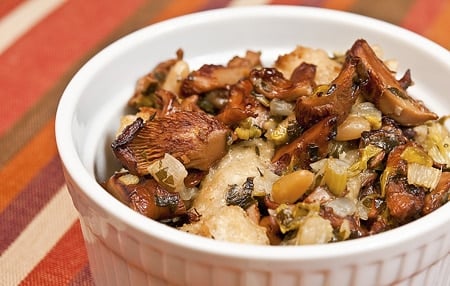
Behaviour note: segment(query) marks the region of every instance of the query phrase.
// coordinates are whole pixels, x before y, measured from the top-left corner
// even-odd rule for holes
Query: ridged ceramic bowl
[[[272,63],[278,54],[291,51],[298,45],[321,48],[330,52],[347,50],[357,38],[362,38],[383,48],[386,58],[398,59],[400,72],[411,68],[415,85],[408,90],[412,95],[425,101],[426,105],[440,115],[450,113],[449,89],[450,69],[450,52],[422,37],[390,24],[352,14],[315,8],[274,6],[261,6],[207,11],[162,22],[135,32],[112,44],[90,60],[74,77],[63,94],[56,117],[56,138],[69,190],[75,206],[80,213],[82,229],[88,252],[91,269],[97,285],[284,285],[329,285],[449,285],[450,215],[450,204],[445,205],[431,214],[393,230],[369,237],[331,244],[321,245],[286,247],[245,245],[217,241],[185,233],[151,220],[133,211],[118,201],[103,189],[98,182],[104,180],[117,166],[110,154],[109,146],[137,79],[163,60],[173,57],[176,50],[181,47],[185,53],[185,59],[193,69],[204,63],[225,63],[228,59],[249,49],[262,51],[263,62]]]

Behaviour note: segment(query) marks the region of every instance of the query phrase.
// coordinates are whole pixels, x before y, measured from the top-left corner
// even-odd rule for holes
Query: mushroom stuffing
[[[392,61],[383,60],[378,49],[359,38],[345,53],[329,55],[324,50],[298,46],[290,53],[279,55],[271,66],[262,65],[261,52],[248,51],[242,56],[234,56],[225,65],[207,63],[193,71],[183,57],[183,50],[178,50],[175,57],[162,62],[137,81],[135,90],[127,104],[136,111],[121,117],[121,126],[111,145],[112,151],[122,167],[103,183],[104,188],[117,199],[140,214],[183,231],[219,240],[266,245],[297,245],[330,243],[372,235],[398,227],[430,213],[448,202],[450,186],[450,134],[445,126],[446,116],[441,118],[409,94],[408,88],[413,85],[413,77],[409,69],[399,79]]]

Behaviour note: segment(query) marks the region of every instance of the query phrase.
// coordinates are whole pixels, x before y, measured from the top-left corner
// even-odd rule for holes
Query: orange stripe
[[[76,275],[80,271],[88,264],[88,259],[82,235],[79,221],[77,221],[61,238],[57,244],[53,248],[45,257],[27,276],[19,285],[68,285]]]
[[[137,9],[141,6],[145,0],[116,1],[112,5],[110,0],[98,0],[94,1],[74,0],[67,2],[33,28],[0,56],[0,85],[2,89],[2,103],[0,107],[2,118],[0,122],[0,136],[18,120],[22,114],[32,106],[70,67],[111,32]]]
[[[184,1],[172,0],[156,17],[152,18],[150,23],[154,23],[175,17],[190,13],[196,12],[200,10],[207,4],[208,0],[194,0]]]
[[[433,20],[439,13],[446,0],[417,0],[412,6],[402,23],[402,26],[415,32],[421,34],[425,33],[424,32],[432,22]],[[445,32],[449,32],[448,30]]]
[[[444,6],[441,9],[439,13],[430,26],[428,30],[426,30],[424,34],[429,38],[437,43],[450,50],[450,1],[446,1]]]
[[[0,212],[2,212],[5,208],[40,170],[49,163],[49,162],[55,155],[57,153],[55,141],[54,126],[54,119],[53,119],[47,123],[40,132],[27,143],[0,171],[0,180],[2,183],[2,188],[0,194]]]
[[[1,0],[0,3],[0,18],[4,16],[18,6],[20,3],[26,1],[24,0]]]
[[[322,6],[325,8],[331,9],[342,10],[349,10],[356,1],[357,0],[325,0]]]

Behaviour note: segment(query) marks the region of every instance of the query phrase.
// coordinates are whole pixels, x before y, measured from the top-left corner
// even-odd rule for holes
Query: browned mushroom
[[[287,169],[285,168],[294,168],[309,169],[309,164],[324,157],[328,152],[329,141],[336,136],[337,120],[337,116],[330,116],[324,119],[323,119],[307,130],[295,140],[288,144],[283,146],[276,151],[271,161],[275,164],[277,173],[281,173]]]
[[[347,54],[361,58],[369,73],[369,83],[367,86],[367,100],[373,102],[382,113],[392,118],[402,125],[408,126],[419,125],[429,120],[433,120],[439,118],[436,114],[428,110],[421,102],[416,100],[409,96],[404,87],[409,80],[410,75],[406,75],[401,83],[396,80],[394,76],[384,63],[378,58],[373,50],[365,40],[360,39],[355,42]]]
[[[155,107],[157,103],[154,94],[163,84],[170,70],[177,62],[183,58],[183,52],[181,49],[177,51],[177,58],[167,60],[158,64],[151,72],[140,78],[137,82],[134,94],[129,100],[128,103],[129,106],[137,108],[144,106],[151,107]]]
[[[357,98],[360,85],[364,84],[366,74],[358,58],[351,57],[347,57],[343,67],[336,79],[331,83],[325,92],[317,91],[313,95],[298,98],[295,109],[296,118],[299,124],[304,128],[308,128],[324,118],[330,116],[337,116],[338,125],[343,122],[348,115]]]
[[[139,108],[140,112],[146,113],[150,116],[162,117],[169,113],[180,109],[177,99],[176,95],[171,92],[167,91],[163,89],[159,89],[155,91],[153,96],[154,104],[153,106],[143,106]]]
[[[266,233],[271,245],[278,245],[281,243],[282,239],[281,240],[282,234],[280,228],[276,219],[274,216],[268,215],[269,216],[265,216],[259,221],[259,225],[266,228]]]
[[[315,85],[315,81],[314,81],[316,73],[317,68],[316,65],[307,63],[306,62],[302,62],[297,68],[295,68],[291,75],[290,80],[295,83],[303,82],[304,81],[308,82],[313,86]]]
[[[252,94],[253,86],[249,80],[241,80],[236,84],[231,87],[230,92],[230,97],[227,103],[224,108],[216,117],[220,121],[229,126],[233,126],[237,124],[244,119],[248,117],[255,117],[259,114],[257,111],[262,109],[261,105]]]
[[[225,155],[227,151],[227,145],[229,133],[229,129],[217,120],[203,112],[193,112],[182,111],[171,113],[164,117],[156,118],[151,119],[144,123],[142,119],[138,118],[134,123],[126,127],[123,131],[112,144],[114,153],[123,166],[129,170],[132,174],[141,175],[145,175],[149,173],[148,168],[151,163],[158,159],[163,158],[166,153],[170,154],[181,162],[187,168],[192,168],[202,170],[208,170],[211,166]]]
[[[174,218],[186,214],[186,207],[183,201],[180,197],[178,193],[173,193],[166,190],[157,183],[154,179],[150,179],[143,177],[137,178],[139,177],[134,176],[134,180],[127,179],[127,177],[133,176],[126,172],[119,173],[116,173],[107,180],[105,187],[114,197],[134,210],[148,217],[157,220]]]
[[[414,218],[419,216],[424,205],[425,191],[423,187],[419,187],[408,183],[407,178],[407,163],[401,156],[403,152],[408,146],[412,146],[413,142],[397,146],[389,153],[385,168],[392,171],[387,176],[385,186],[385,194],[387,207],[392,218],[393,218],[398,222],[402,224],[407,222]]]
[[[394,177],[390,179],[386,186],[386,201],[389,212],[391,216],[401,223],[405,223],[419,216],[422,210],[424,204],[425,190],[421,187],[417,187],[413,185],[408,185],[406,177],[398,178]]]
[[[261,52],[260,52],[249,51],[251,50],[247,51],[244,57],[235,56],[227,63],[227,67],[235,68],[236,67],[247,68],[251,69],[257,66],[261,66],[261,59],[260,61]]]
[[[272,99],[276,98],[288,101],[295,101],[298,97],[311,95],[314,85],[314,79],[315,68],[312,68],[314,72],[310,78],[306,79],[301,79],[301,72],[306,72],[299,69],[297,70],[297,74],[294,74],[297,81],[294,81],[284,78],[283,74],[274,68],[263,68],[261,69],[256,69],[252,70],[249,77],[254,87],[256,93],[264,95],[267,98]]]
[[[381,156],[389,152],[395,147],[399,145],[405,144],[408,142],[408,138],[404,134],[402,130],[398,126],[395,121],[387,117],[382,117],[382,127],[377,130],[366,131],[361,134],[360,147],[364,147],[369,145],[373,145],[383,149],[385,152],[379,156]]]
[[[180,105],[180,110],[185,111],[191,111],[200,112],[202,111],[200,107],[198,106],[198,102],[199,96],[197,95],[192,95],[183,99]]]
[[[450,195],[450,172],[442,172],[439,182],[435,189],[430,192],[426,194],[425,199],[423,210],[423,214],[427,214],[435,210],[444,204],[449,201]]]
[[[349,215],[345,217],[340,217],[334,213],[333,208],[326,206],[320,209],[320,216],[330,221],[331,224],[338,234],[342,225],[345,220],[348,224],[348,230],[350,231],[349,238],[355,238],[367,236],[369,232],[365,228],[360,225],[359,220],[354,217]]]
[[[223,88],[236,83],[240,80],[248,76],[253,67],[261,65],[260,58],[260,53],[248,51],[244,58],[235,57],[229,61],[228,66],[208,64],[202,66],[197,70],[191,72],[186,79],[183,80],[181,87],[181,92],[183,96],[188,96],[194,94],[201,94],[213,90]]]

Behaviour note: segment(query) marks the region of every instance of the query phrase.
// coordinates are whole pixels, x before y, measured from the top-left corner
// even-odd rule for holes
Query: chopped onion
[[[187,171],[182,163],[170,154],[166,153],[163,158],[152,163],[148,168],[149,173],[153,176],[153,178],[165,188],[169,191],[176,192],[183,191],[185,187],[184,180],[188,174]]]
[[[286,101],[275,98],[270,103],[270,111],[271,115],[280,116],[286,116],[290,115],[293,111],[294,110],[294,106],[293,104]]]
[[[333,237],[333,229],[329,220],[323,218],[318,215],[312,215],[306,217],[302,220],[301,225],[298,230],[296,238],[296,244],[298,245],[317,244],[321,244],[329,242]]]
[[[119,181],[125,185],[127,185],[138,184],[140,180],[139,177],[131,174],[125,174],[119,177]]]
[[[325,205],[332,208],[334,213],[335,214],[341,217],[345,217],[354,214],[356,210],[356,206],[354,202],[351,199],[344,197],[340,198],[338,198],[328,202]]]
[[[197,196],[199,189],[195,187],[191,187],[193,188],[185,188],[179,192],[180,198],[185,201],[189,201],[193,199]]]

